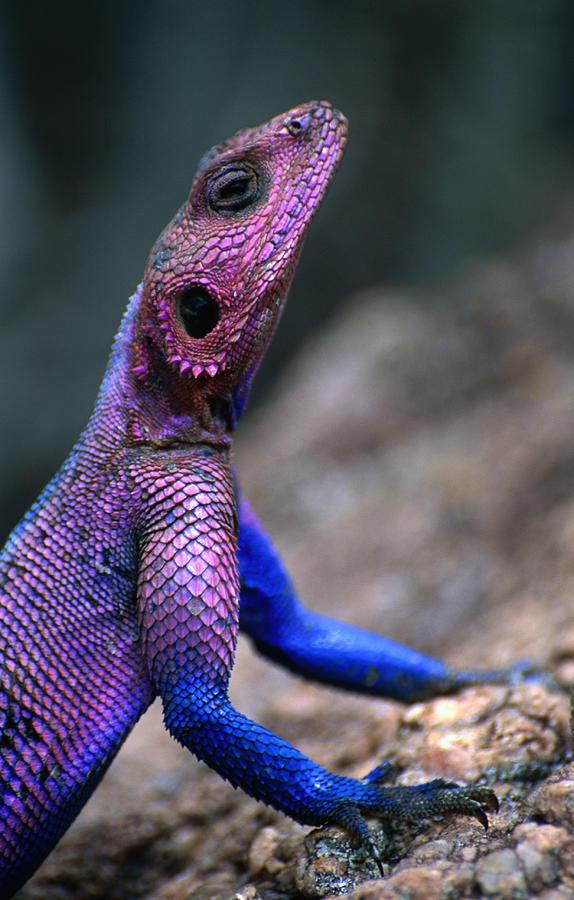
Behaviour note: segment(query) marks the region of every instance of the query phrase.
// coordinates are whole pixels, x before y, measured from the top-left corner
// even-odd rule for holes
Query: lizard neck
[[[176,378],[168,365],[148,339],[142,324],[141,284],[131,299],[118,331],[90,425],[97,430],[99,442],[118,444],[118,440],[126,447],[148,446],[158,448],[190,444],[205,444],[221,448],[230,448],[232,433],[236,424],[231,397],[220,391],[216,382],[183,384],[181,378]],[[138,370],[137,361],[144,352],[150,362],[143,374]]]

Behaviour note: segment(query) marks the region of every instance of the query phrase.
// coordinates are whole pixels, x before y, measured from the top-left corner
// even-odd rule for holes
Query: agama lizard
[[[347,137],[347,120],[328,103],[312,101],[214,147],[202,160],[188,199],[152,248],[143,279],[122,320],[93,415],[69,458],[10,537],[0,557],[1,692],[0,697],[0,895],[6,898],[28,879],[63,834],[99,782],[128,732],[157,695],[162,699],[166,727],[171,735],[235,786],[303,823],[343,825],[372,847],[363,815],[407,819],[452,813],[473,815],[486,825],[486,811],[497,807],[490,789],[437,780],[418,786],[384,786],[384,764],[360,781],[332,774],[232,707],[227,692],[239,627],[262,653],[298,673],[323,683],[411,702],[486,680],[505,680],[513,674],[460,672],[382,637],[306,610],[301,604],[271,542],[238,488],[231,461],[231,437],[245,408],[252,382],[281,315],[305,234],[342,157]]]

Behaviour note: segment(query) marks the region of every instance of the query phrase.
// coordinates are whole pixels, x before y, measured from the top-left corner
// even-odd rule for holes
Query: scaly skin
[[[202,161],[188,200],[153,248],[143,278],[121,324],[94,413],[70,457],[11,536],[0,558],[0,775],[0,896],[9,897],[44,859],[89,797],[132,726],[157,694],[162,697],[166,726],[174,737],[233,784],[306,824],[341,823],[369,842],[362,813],[409,819],[450,812],[471,814],[486,824],[485,810],[496,807],[490,790],[437,781],[417,787],[384,787],[385,766],[360,781],[331,774],[234,709],[226,696],[239,625],[263,653],[304,675],[349,689],[407,700],[419,699],[483,680],[505,679],[509,673],[460,673],[383,638],[312,613],[302,607],[270,541],[237,489],[230,459],[231,435],[246,405],[251,383],[281,314],[305,233],[341,158],[346,140],[346,120],[327,103],[308,103],[215,147]]]

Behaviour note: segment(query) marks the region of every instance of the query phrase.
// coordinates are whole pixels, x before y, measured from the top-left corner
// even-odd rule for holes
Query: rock
[[[516,853],[522,866],[529,889],[534,892],[553,884],[558,880],[560,869],[559,857],[566,851],[571,855],[574,848],[574,840],[564,828],[559,828],[549,825],[532,828],[522,841],[516,845]]]
[[[529,896],[525,878],[523,874],[516,854],[511,849],[501,849],[487,855],[478,862],[476,869],[476,881],[484,896],[511,900],[520,900]]]
[[[567,822],[570,826],[574,825],[574,779],[566,779],[557,782],[553,782],[543,785],[537,793],[534,802],[537,812],[550,822]]]
[[[537,684],[523,683],[511,689],[493,686],[468,689],[453,697],[439,699],[411,707],[405,714],[402,727],[395,736],[392,754],[399,766],[417,766],[430,775],[469,781],[476,779],[481,772],[519,763],[548,763],[567,754],[572,746],[569,723],[570,705],[569,698]]]
[[[251,875],[257,875],[264,871],[272,875],[277,873],[285,864],[276,858],[275,852],[281,840],[281,836],[278,830],[272,827],[265,827],[256,836],[249,849],[248,862],[248,867]]]

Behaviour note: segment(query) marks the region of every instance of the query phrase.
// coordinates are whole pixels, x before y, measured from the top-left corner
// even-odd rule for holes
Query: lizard
[[[0,897],[10,897],[33,873],[63,835],[101,779],[129,731],[155,698],[161,697],[165,727],[174,738],[234,786],[307,825],[342,825],[376,854],[365,817],[410,820],[451,813],[474,816],[487,828],[487,813],[498,808],[492,789],[437,779],[416,786],[387,785],[389,768],[384,762],[361,780],[331,773],[232,706],[227,694],[239,628],[262,654],[304,677],[344,689],[411,703],[480,682],[513,680],[517,670],[463,672],[381,636],[304,608],[274,546],[239,487],[231,456],[232,436],[247,404],[252,382],[280,318],[307,230],[339,165],[347,140],[347,120],[329,102],[306,103],[213,147],[201,161],[187,201],[158,238],[119,328],[92,416],[66,462],[10,536],[0,556]]]

